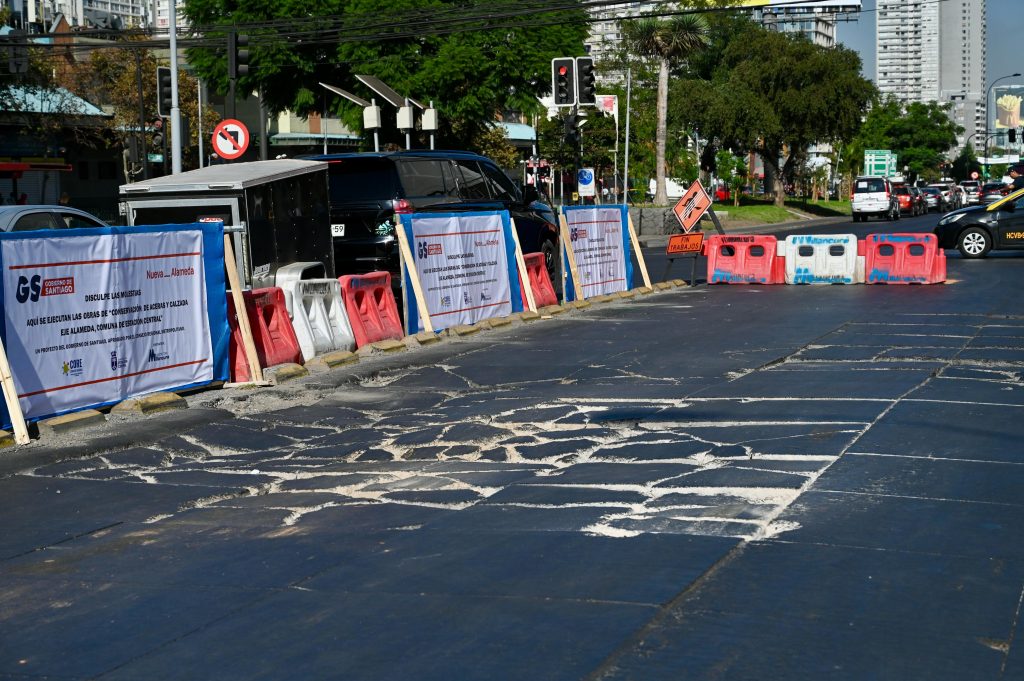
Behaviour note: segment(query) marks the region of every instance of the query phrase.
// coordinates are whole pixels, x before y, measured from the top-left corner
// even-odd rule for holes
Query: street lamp
[[[989,179],[989,132],[990,114],[989,103],[991,99],[992,89],[999,81],[1015,77],[1021,76],[1021,73],[1016,73],[998,78],[991,83],[986,92],[985,125],[986,138],[985,145],[985,174],[986,180]]]

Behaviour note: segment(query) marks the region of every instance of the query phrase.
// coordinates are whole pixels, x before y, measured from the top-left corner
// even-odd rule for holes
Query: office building
[[[970,139],[976,150],[984,150],[985,125],[986,13],[985,0],[947,0],[941,3],[930,0],[878,0],[876,18],[876,84],[881,92],[895,97],[902,102],[952,102],[951,118],[964,129],[958,140],[958,148]]]

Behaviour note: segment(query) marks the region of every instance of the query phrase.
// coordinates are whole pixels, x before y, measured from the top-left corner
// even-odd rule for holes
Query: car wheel
[[[985,257],[991,248],[992,243],[988,233],[984,229],[973,227],[963,231],[958,238],[957,247],[964,258],[972,259]]]
[[[561,288],[561,280],[559,276],[560,270],[560,264],[557,248],[552,240],[546,240],[542,243],[540,251],[544,254],[545,264],[550,280],[556,294],[560,294]]]

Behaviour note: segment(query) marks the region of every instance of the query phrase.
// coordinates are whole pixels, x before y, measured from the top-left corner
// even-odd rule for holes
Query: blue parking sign
[[[595,196],[594,168],[581,168],[578,172],[578,192],[580,196]]]

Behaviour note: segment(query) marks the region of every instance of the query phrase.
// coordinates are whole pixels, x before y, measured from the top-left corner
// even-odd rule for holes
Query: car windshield
[[[858,179],[856,182],[854,192],[857,193],[866,193],[885,192],[885,181],[881,179],[876,178],[870,179]]]
[[[899,195],[907,195],[911,192],[905,187],[898,187],[894,188],[893,193]]]
[[[941,193],[939,189],[931,187],[927,187],[929,188],[924,188],[922,191],[925,193],[932,195],[938,195]]]
[[[1002,189],[1004,185],[1000,183],[989,183],[984,185],[982,189],[984,191],[993,191]]]

